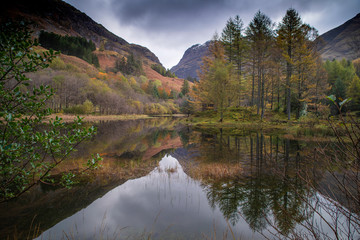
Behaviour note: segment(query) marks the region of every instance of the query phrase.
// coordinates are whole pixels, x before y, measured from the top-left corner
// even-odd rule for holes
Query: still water
[[[85,182],[71,189],[65,189],[40,185],[28,194],[17,200],[0,206],[0,238],[37,239],[238,239],[253,239],[276,238],[283,236],[294,236],[294,231],[302,233],[315,221],[321,230],[331,239],[333,235],[330,226],[323,224],[317,212],[323,211],[322,217],[330,221],[332,216],[323,207],[335,208],[334,202],[325,191],[320,190],[329,185],[321,158],[317,157],[316,142],[291,140],[279,134],[263,134],[259,132],[238,131],[234,134],[221,129],[197,130],[183,126],[175,119],[158,118],[150,120],[108,122],[98,123],[98,135],[90,142],[82,146],[65,165],[66,169],[74,168],[94,153],[100,153],[104,158],[103,167],[98,173],[90,175]],[[357,239],[360,234],[341,220],[351,239]]]
[[[128,181],[112,190],[102,197],[96,200],[91,204],[70,217],[62,221],[42,234],[41,238],[50,239],[58,239],[54,236],[62,236],[64,229],[74,236],[78,236],[82,239],[100,239],[100,237],[111,237],[115,234],[125,238],[154,238],[169,239],[173,237],[177,239],[198,239],[204,236],[212,237],[215,230],[220,237],[222,232],[227,229],[227,224],[220,209],[216,206],[210,207],[206,194],[200,182],[192,179],[186,175],[178,161],[170,155],[165,155],[157,167],[146,176]],[[240,234],[248,239],[257,239],[259,236],[251,231],[243,219],[233,226],[236,235]]]

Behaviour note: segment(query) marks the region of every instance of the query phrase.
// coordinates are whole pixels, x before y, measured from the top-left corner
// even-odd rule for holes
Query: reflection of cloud
[[[45,237],[51,232],[60,236],[63,230],[66,232],[73,231],[76,224],[76,232],[80,237],[85,239],[93,236],[94,232],[99,231],[100,226],[105,226],[109,234],[118,229],[125,227],[130,227],[122,231],[124,235],[126,231],[130,232],[137,230],[141,232],[146,229],[155,233],[163,234],[170,227],[169,232],[177,234],[191,234],[191,235],[204,233],[210,236],[214,229],[215,222],[219,234],[227,228],[227,224],[223,217],[222,213],[217,208],[213,209],[208,205],[208,200],[199,182],[193,180],[186,175],[178,161],[174,158],[170,156],[166,156],[160,161],[159,166],[161,170],[155,169],[148,175],[138,179],[130,180],[109,192],[101,198],[94,201],[91,205],[59,223],[51,229],[45,232],[43,236]],[[253,234],[244,222],[240,222],[233,230],[244,236],[243,230],[248,232],[250,238]],[[177,171],[172,173],[165,170],[176,167]]]

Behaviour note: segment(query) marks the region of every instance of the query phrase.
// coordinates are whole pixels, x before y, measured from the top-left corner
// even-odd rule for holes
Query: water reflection
[[[218,205],[224,216],[234,225],[242,218],[246,219],[252,230],[261,231],[266,228],[268,224],[267,219],[274,218],[278,228],[286,235],[297,223],[307,218],[304,209],[306,205],[303,200],[312,195],[312,191],[300,178],[301,172],[310,168],[314,169],[314,163],[301,161],[301,154],[305,154],[306,150],[299,142],[277,137],[268,136],[258,133],[247,136],[224,136],[221,132],[212,136],[204,133],[193,136],[193,144],[190,148],[194,151],[198,151],[198,156],[194,160],[200,165],[209,162],[225,162],[229,164],[240,162],[243,168],[242,172],[229,178],[211,179],[203,180],[204,186],[210,206]],[[319,171],[316,176],[322,175]]]
[[[134,239],[142,238],[169,239],[173,237],[177,239],[198,239],[204,236],[212,237],[213,231],[219,234],[227,228],[227,224],[222,215],[222,211],[215,206],[209,206],[201,184],[187,176],[176,159],[168,155],[159,162],[159,166],[148,175],[144,177],[129,181],[114,189],[84,209],[59,223],[49,230],[45,232],[37,239],[46,238],[57,239],[56,237],[63,236],[64,231],[76,238],[85,239],[98,239],[113,236],[115,228],[118,236],[125,239],[129,238]],[[252,232],[246,225],[244,221],[240,222],[234,229],[235,233],[247,238],[256,239],[260,237]]]
[[[40,224],[40,232],[45,231],[40,238],[61,239],[66,234],[76,239],[121,238],[183,239],[216,238],[222,238],[223,233],[232,238],[230,230],[243,239],[259,239],[264,237],[255,232],[261,232],[268,237],[273,233],[280,232],[284,235],[292,234],[293,229],[301,228],[300,223],[314,219],[314,213],[309,205],[321,195],[312,189],[322,181],[324,173],[320,162],[305,156],[313,156],[315,151],[313,142],[285,139],[280,136],[243,132],[236,135],[226,134],[222,129],[207,131],[196,131],[180,125],[172,119],[159,118],[150,120],[118,122],[106,122],[99,124],[97,136],[90,142],[80,148],[67,163],[66,168],[72,169],[93,153],[100,153],[104,158],[104,168],[81,185],[69,190],[52,188],[41,186],[19,200],[0,206],[0,220],[1,238],[14,235],[14,230],[24,233],[17,238],[25,238],[32,220],[36,214],[34,224]]]

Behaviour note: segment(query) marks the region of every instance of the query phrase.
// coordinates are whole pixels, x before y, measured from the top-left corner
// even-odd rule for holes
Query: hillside
[[[189,77],[194,78],[198,78],[197,73],[198,70],[200,70],[200,65],[202,61],[202,59],[207,53],[210,42],[211,41],[207,41],[207,42],[201,45],[199,44],[194,45],[185,51],[185,52],[182,58],[179,63],[175,66],[171,68],[171,71],[175,73],[179,78],[187,78]]]
[[[133,54],[142,61],[145,75],[150,80],[159,80],[168,88],[178,91],[181,87],[183,80],[164,77],[159,74],[149,67],[153,64],[161,64],[157,56],[145,47],[135,44],[131,44],[122,38],[117,36],[106,29],[106,28],[92,20],[89,16],[70,5],[60,0],[39,0],[35,1],[17,0],[4,2],[0,12],[0,22],[5,22],[11,19],[18,20],[18,19],[30,21],[35,23],[33,36],[37,38],[41,30],[52,32],[62,35],[78,36],[83,37],[94,42],[98,49],[102,45],[105,51],[94,51],[99,60],[100,68],[106,71],[113,70],[117,61],[123,57]]]
[[[339,60],[343,58],[351,60],[355,59],[360,57],[360,13],[353,18],[341,25],[321,35],[318,39],[318,49],[323,59],[326,60],[338,59]]]
[[[117,36],[109,31],[100,24],[97,23],[84,13],[78,10],[72,6],[60,0],[38,0],[34,1],[20,0],[15,0],[11,1],[6,1],[2,3],[2,7],[0,11],[0,22],[4,22],[10,19],[14,19],[29,20],[35,23],[34,34],[36,37],[40,32],[40,30],[44,30],[62,35],[80,36],[93,41],[98,48],[103,41],[106,50],[115,51],[122,55],[127,55],[132,53],[142,58],[147,59],[155,63],[160,63],[156,55],[146,48],[139,45],[129,43],[122,38]]]

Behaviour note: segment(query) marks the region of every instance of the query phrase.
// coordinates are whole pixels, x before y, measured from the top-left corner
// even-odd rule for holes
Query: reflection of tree
[[[302,150],[298,142],[287,139],[281,139],[278,137],[266,137],[260,133],[244,137],[240,137],[224,136],[220,131],[220,134],[214,135],[202,133],[200,139],[201,143],[198,149],[200,152],[200,156],[198,160],[205,162],[240,162],[244,165],[244,170],[243,174],[227,179],[213,180],[207,180],[204,186],[210,204],[214,209],[217,205],[227,220],[234,225],[239,221],[241,214],[248,223],[251,228],[255,231],[261,231],[267,227],[269,219],[274,219],[276,226],[283,234],[287,235],[295,226],[297,222],[304,220],[305,207],[304,200],[309,192],[302,180],[298,177],[299,172],[303,171],[303,165],[300,154]]]
[[[268,198],[266,193],[266,189],[264,185],[265,182],[260,175],[257,178],[251,179],[244,185],[244,189],[246,194],[245,199],[241,207],[242,213],[245,219],[248,223],[251,228],[256,231],[260,231],[266,227],[266,221],[265,216],[269,213],[268,204]]]
[[[183,147],[187,147],[188,143],[189,145],[190,133],[190,129],[191,128],[187,127],[185,128],[184,128],[177,132],[177,133],[179,136],[181,140]]]
[[[214,209],[217,203],[219,207],[225,218],[228,219],[231,224],[234,225],[237,223],[240,217],[238,211],[239,203],[243,201],[244,196],[243,189],[238,180],[227,180],[223,181],[219,181],[213,182],[205,186],[207,192],[207,196],[210,206]]]

